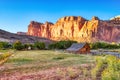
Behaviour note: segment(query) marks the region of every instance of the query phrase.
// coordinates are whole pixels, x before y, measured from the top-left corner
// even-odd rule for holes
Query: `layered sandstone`
[[[48,22],[45,23],[45,24],[37,22],[32,21],[28,27],[28,33],[26,34],[30,35],[42,37],[48,38],[54,40],[75,40],[79,42],[89,42],[100,41],[98,40],[102,41],[117,42],[119,42],[120,40],[120,28],[119,24],[114,23],[116,22],[115,20],[105,21],[101,20],[97,17],[94,17],[90,20],[86,20],[85,18],[78,16],[79,17],[71,16],[66,16],[68,17],[64,17],[58,20],[55,24]]]
[[[26,32],[17,32],[18,35],[26,35]]]

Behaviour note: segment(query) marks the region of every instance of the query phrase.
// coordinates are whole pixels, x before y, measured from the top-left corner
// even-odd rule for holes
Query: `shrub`
[[[119,80],[120,78],[120,61],[119,63],[120,60],[118,59],[114,56],[108,55],[107,57],[106,55],[106,60],[108,65],[106,69],[102,72],[102,80]]]
[[[51,44],[47,47],[50,49],[55,49],[56,47],[56,43],[52,43],[54,44]]]
[[[7,42],[0,42],[0,49],[6,49],[11,48],[11,45]]]
[[[25,50],[28,50],[30,46],[31,51],[33,48],[34,50],[34,45],[32,44],[25,44],[23,45]]]
[[[36,49],[45,49],[45,43],[41,42],[35,42],[34,45]]]
[[[70,47],[73,43],[78,43],[75,41],[60,41],[49,45],[48,48],[51,49],[66,49]]]
[[[11,53],[3,53],[5,54],[0,54],[0,61],[1,61],[10,56],[11,56]]]
[[[106,49],[113,49],[120,48],[120,46],[116,44],[111,44],[103,42],[97,42],[95,43],[91,43],[90,45],[91,49],[97,49],[101,48]]]
[[[119,47],[120,49],[120,44],[118,45]]]
[[[13,43],[13,48],[17,50],[21,50],[25,48],[24,47],[20,41],[17,41]]]
[[[114,56],[110,55],[107,55],[103,57],[97,57],[96,60],[96,67],[92,70],[92,74],[93,78],[95,78],[96,80],[97,76],[97,75],[101,75],[101,79],[104,80],[119,80],[120,78],[120,59],[119,59]]]

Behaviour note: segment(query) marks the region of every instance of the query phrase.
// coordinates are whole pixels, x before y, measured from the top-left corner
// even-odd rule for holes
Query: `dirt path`
[[[98,72],[96,76],[96,80],[103,80],[101,79],[102,73],[105,69],[106,67],[107,69],[107,64],[104,64]]]

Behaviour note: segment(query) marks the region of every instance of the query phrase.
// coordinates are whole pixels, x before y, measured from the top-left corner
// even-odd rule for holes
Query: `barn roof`
[[[72,46],[65,50],[70,51],[77,51],[82,48],[83,48],[86,43],[74,43],[71,45]]]

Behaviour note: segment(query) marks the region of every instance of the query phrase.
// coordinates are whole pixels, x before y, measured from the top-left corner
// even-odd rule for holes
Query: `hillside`
[[[120,42],[120,19],[116,18],[111,20],[101,20],[97,17],[94,17],[90,20],[88,20],[82,17],[78,16],[79,17],[75,16],[68,16],[66,17],[60,18],[55,24],[48,22],[47,22],[44,24],[39,22],[31,21],[31,22],[28,27],[28,31],[27,34],[30,35],[41,37],[50,38],[48,39],[57,40],[75,40],[79,42],[92,42],[99,41],[116,42]]]
[[[12,43],[18,40],[22,42],[23,43],[33,43],[37,41],[45,42],[48,43],[53,42],[51,40],[44,38],[37,37],[26,35],[20,35],[8,32],[0,29],[0,41],[3,41]]]

